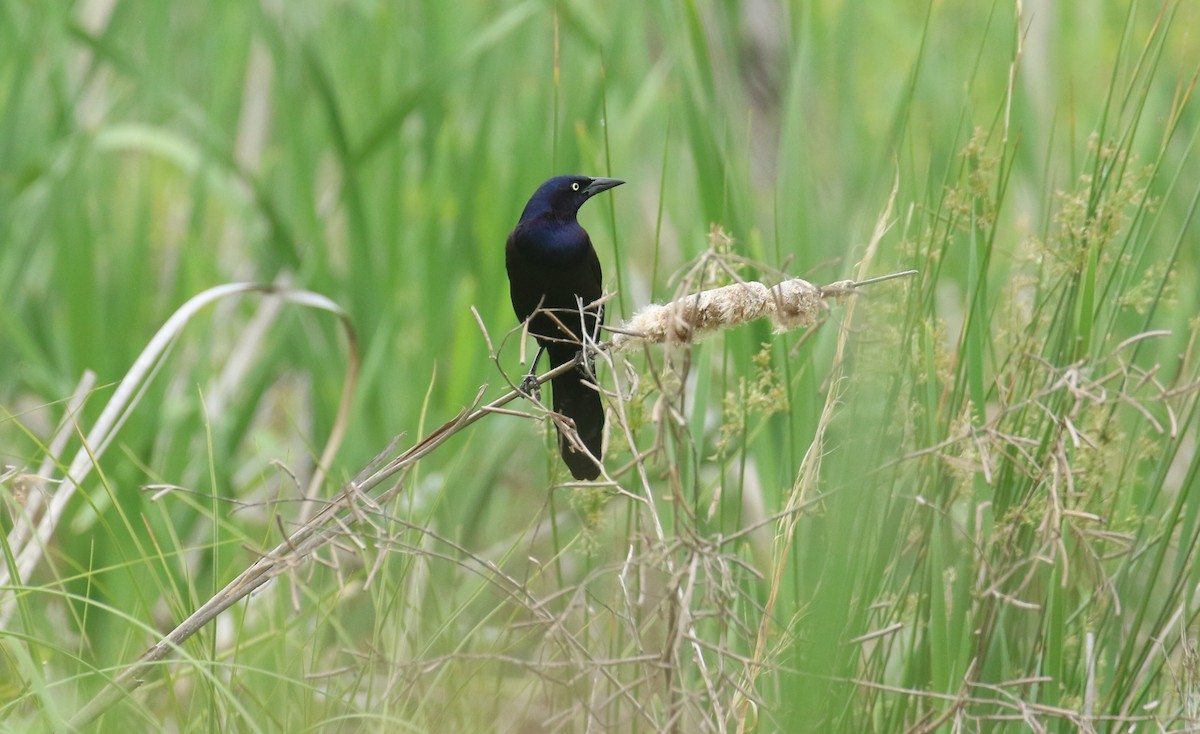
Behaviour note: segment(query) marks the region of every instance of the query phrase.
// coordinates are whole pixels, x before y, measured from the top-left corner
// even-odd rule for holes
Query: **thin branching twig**
[[[337,497],[318,510],[288,537],[263,555],[118,675],[72,718],[70,726],[77,729],[86,725],[144,682],[150,667],[166,657],[218,615],[276,577],[291,570],[363,517],[362,503],[369,503],[372,512],[396,496],[403,486],[405,473],[422,459],[462,431],[488,415],[507,412],[503,406],[527,395],[515,387],[487,404],[480,404],[485,384],[472,405],[388,462],[394,443],[368,465],[377,469],[363,472],[344,487]],[[608,342],[584,345],[594,352],[627,349],[636,344],[688,340],[720,328],[731,328],[753,318],[769,316],[780,326],[814,322],[826,298],[838,298],[853,292],[856,287],[888,278],[909,275],[911,271],[862,282],[843,281],[821,288],[795,278],[770,288],[758,283],[743,283],[694,294],[650,310],[669,319],[670,331],[644,314],[613,330],[618,335]],[[538,386],[577,367],[582,356],[537,376]],[[661,547],[668,545],[662,523],[655,521],[656,535]],[[688,621],[681,629],[694,644],[697,638]],[[653,496],[649,493],[641,499],[656,517]],[[679,587],[679,601],[685,602],[690,590]],[[697,661],[703,662],[702,652],[696,648]],[[648,477],[641,478],[648,488]]]

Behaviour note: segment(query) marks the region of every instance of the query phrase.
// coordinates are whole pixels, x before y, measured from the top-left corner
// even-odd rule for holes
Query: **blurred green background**
[[[622,470],[621,488],[656,502],[568,486],[547,424],[501,415],[484,420],[420,463],[398,501],[350,542],[231,612],[97,726],[179,730],[786,731],[1016,730],[1196,724],[1200,662],[1190,635],[1200,508],[1189,496],[1196,483],[1198,109],[1191,97],[1200,61],[1200,7],[1194,3],[634,1],[45,2],[0,4],[0,464],[10,531],[32,492],[57,491],[30,476],[49,454],[58,481],[119,381],[158,328],[189,297],[224,282],[285,282],[326,295],[345,309],[358,335],[363,367],[326,497],[400,434],[406,446],[471,403],[485,383],[492,398],[522,369],[513,335],[493,363],[479,321],[497,346],[513,328],[502,246],[533,188],[558,173],[617,176],[630,182],[583,209],[611,291],[610,324],[687,286],[725,285],[728,274],[691,282],[680,276],[725,231],[738,276],[775,282],[785,273],[821,284],[852,276],[894,191],[894,210],[866,275],[917,267],[918,278],[878,285],[816,330],[775,334],[763,323],[728,332],[693,349],[651,349],[608,377],[634,393],[610,440],[609,471],[629,465],[633,437],[647,472]],[[117,671],[280,539],[332,427],[347,363],[347,342],[330,315],[247,296],[222,301],[189,323],[113,443],[69,504],[39,567],[0,596],[0,714],[14,730],[57,729]],[[66,448],[46,450],[65,403],[87,369],[98,378]],[[532,596],[502,594],[487,568],[500,568]],[[181,487],[157,500],[147,485]]]

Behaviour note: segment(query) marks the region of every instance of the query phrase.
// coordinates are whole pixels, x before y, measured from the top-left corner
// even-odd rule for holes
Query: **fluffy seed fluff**
[[[734,284],[686,296],[666,305],[653,304],[643,308],[617,329],[611,341],[612,349],[620,351],[638,343],[689,343],[722,328],[729,328],[763,317],[770,317],[778,333],[815,323],[826,296],[844,295],[853,290],[854,282],[848,281],[834,284],[824,289],[801,279],[791,279],[770,287],[755,281]]]

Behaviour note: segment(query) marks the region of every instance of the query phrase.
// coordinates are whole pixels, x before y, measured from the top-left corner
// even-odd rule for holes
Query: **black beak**
[[[584,188],[583,193],[589,198],[597,194],[625,183],[622,179],[597,177],[592,179],[590,183]]]

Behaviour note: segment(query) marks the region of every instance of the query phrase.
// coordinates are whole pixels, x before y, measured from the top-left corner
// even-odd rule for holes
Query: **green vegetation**
[[[556,172],[615,175],[631,182],[582,212],[605,266],[613,325],[648,303],[744,279],[805,278],[817,284],[917,268],[919,276],[877,284],[832,309],[820,326],[777,334],[761,322],[689,346],[651,347],[602,366],[612,425],[606,466],[618,485],[569,486],[545,414],[524,400],[471,425],[359,505],[331,543],[198,631],[87,729],[102,731],[1131,731],[1200,727],[1200,451],[1200,251],[1197,77],[1200,67],[1200,8],[1193,3],[756,2],[611,0],[188,3],[0,1],[0,566],[0,731],[60,731],[108,682],[321,506],[301,500],[338,420],[339,398],[355,352],[343,323],[326,310],[249,291],[217,298],[182,325],[123,414],[104,413],[125,374],[174,311],[206,288],[237,282],[281,283],[329,298],[353,325],[360,364],[344,437],[317,496],[330,499],[396,437],[407,448],[478,399],[494,400],[523,372],[503,266],[503,241],[533,187]],[[47,543],[27,540],[23,518],[65,500]],[[92,428],[112,416],[120,430],[99,441]]]

